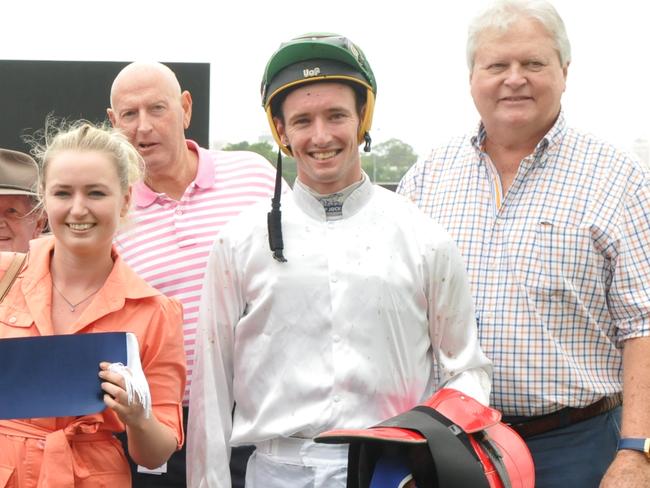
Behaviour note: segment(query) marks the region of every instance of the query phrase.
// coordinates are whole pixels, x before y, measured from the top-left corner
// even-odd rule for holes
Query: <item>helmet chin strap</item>
[[[366,131],[364,135],[364,140],[365,142],[363,150],[367,153],[371,151],[371,145],[372,141],[369,132]]]
[[[276,176],[274,192],[274,196],[272,199],[272,209],[267,215],[267,225],[270,249],[273,253],[273,258],[279,262],[285,262],[287,261],[283,254],[283,241],[281,221],[281,210],[280,212],[282,185],[282,151],[279,146],[278,151],[276,170]]]

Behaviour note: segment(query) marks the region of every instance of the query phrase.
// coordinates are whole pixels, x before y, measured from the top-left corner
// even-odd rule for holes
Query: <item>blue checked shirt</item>
[[[531,155],[523,159],[507,195],[503,195],[498,174],[488,155],[482,151],[486,135],[481,124],[477,135],[463,137],[432,151],[430,157],[415,164],[403,178],[397,191],[411,198],[426,213],[441,223],[454,236],[466,262],[476,305],[480,341],[485,353],[494,361],[495,369],[491,403],[508,415],[541,415],[566,406],[581,407],[622,389],[622,341],[650,334],[650,176],[641,165],[606,143],[566,127],[562,113]]]

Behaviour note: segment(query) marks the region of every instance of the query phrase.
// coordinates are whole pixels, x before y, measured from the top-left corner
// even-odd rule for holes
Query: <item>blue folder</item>
[[[5,339],[0,339],[0,419],[15,419],[87,415],[103,411],[105,407],[98,374],[100,361],[127,363],[127,333],[123,332],[46,336]]]

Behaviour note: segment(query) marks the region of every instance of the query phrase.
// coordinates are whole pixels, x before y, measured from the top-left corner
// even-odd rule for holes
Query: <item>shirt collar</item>
[[[114,266],[105,283],[104,288],[109,287],[110,290],[119,290],[123,295],[125,299],[138,299],[160,295],[162,293],[154,288],[141,278],[127,265],[116,251],[113,245],[112,254],[114,261]]]
[[[186,144],[188,149],[197,153],[199,158],[198,163],[197,174],[194,180],[189,186],[203,189],[210,188],[215,184],[215,169],[213,159],[209,156],[209,152],[201,147],[194,141],[187,139]],[[150,207],[158,198],[165,199],[169,198],[162,193],[157,193],[143,182],[145,181],[139,181],[134,186],[134,199],[136,207],[143,208]]]
[[[535,154],[546,149],[550,146],[554,146],[560,143],[566,129],[566,122],[564,118],[564,111],[561,110],[554,124],[539,142],[535,148]],[[478,129],[471,139],[472,145],[477,152],[483,152],[483,146],[485,143],[485,139],[487,136],[483,122],[478,123]]]
[[[485,141],[486,137],[486,133],[485,128],[482,122],[479,122],[476,134],[471,137],[471,143],[474,148],[479,155],[483,152],[483,148]]]
[[[566,131],[566,124],[564,115],[562,110],[560,113],[554,125],[549,131],[544,138],[547,142],[547,147],[549,148],[554,147],[560,144],[563,138]]]
[[[345,219],[355,214],[365,206],[371,198],[374,191],[374,186],[370,181],[367,175],[363,171],[363,182],[345,199],[342,209],[342,218]],[[309,190],[309,189],[296,178],[292,194],[296,203],[301,209],[314,218],[325,221],[326,217],[325,211],[322,204]]]
[[[194,140],[186,140],[187,147],[197,153],[199,157],[197,172],[197,176],[192,184],[196,187],[203,189],[213,188],[216,180],[216,176],[214,159],[210,156],[209,151],[200,147]]]
[[[537,163],[543,166],[548,158],[548,149],[555,147],[560,144],[566,131],[566,124],[564,115],[562,110],[561,110],[554,124],[539,142],[536,146],[533,152],[533,160]],[[476,134],[471,137],[471,144],[479,155],[483,154],[483,149],[486,137],[486,133],[484,125],[480,121]],[[478,163],[481,164],[483,158],[479,158]]]
[[[122,259],[113,245],[111,252],[114,264],[103,288],[110,284],[112,292],[108,295],[120,295],[126,298],[134,299],[158,295],[161,293],[153,288],[137,275]],[[24,281],[25,291],[29,291],[31,287],[37,286],[42,278],[50,274],[50,254],[54,248],[55,240],[54,236],[46,236],[31,241],[26,264],[24,269],[25,277]],[[119,290],[116,294],[115,290]]]
[[[566,131],[566,122],[562,111],[561,110],[554,124],[551,128],[537,145],[533,153],[532,166],[544,167],[549,159],[553,149],[560,145]]]

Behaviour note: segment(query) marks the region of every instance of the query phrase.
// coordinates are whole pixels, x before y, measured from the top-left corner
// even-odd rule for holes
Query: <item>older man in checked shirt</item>
[[[650,434],[650,221],[650,178],[644,167],[606,143],[568,127],[560,104],[570,61],[570,46],[562,20],[548,2],[507,0],[495,3],[470,25],[468,43],[471,94],[482,120],[476,132],[434,150],[429,157],[413,166],[397,187],[451,232],[465,258],[476,303],[481,346],[495,364],[492,402],[524,435],[535,460],[537,487],[611,487],[650,486],[650,462],[642,451]],[[621,391],[625,405],[620,423]]]

